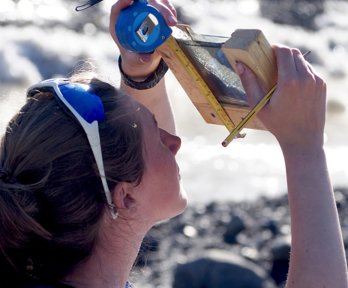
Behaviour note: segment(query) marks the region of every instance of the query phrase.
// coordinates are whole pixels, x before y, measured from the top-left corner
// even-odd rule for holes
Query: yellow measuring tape
[[[197,85],[197,86],[202,94],[208,102],[225,127],[227,128],[229,132],[233,131],[235,125],[227,113],[221,105],[217,100],[213,93],[197,70],[182,50],[177,41],[172,35],[166,41],[167,45],[176,56],[180,63],[187,69],[185,69],[190,75]],[[240,136],[237,133],[236,137]]]
[[[229,135],[221,144],[225,147],[231,142],[247,123],[251,121],[256,115],[267,103],[270,99],[276,89],[276,85],[274,85],[268,93],[257,103],[253,109],[248,112],[248,113],[236,127],[231,131]]]

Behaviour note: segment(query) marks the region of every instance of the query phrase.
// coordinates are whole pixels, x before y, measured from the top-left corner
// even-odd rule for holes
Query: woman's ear
[[[132,184],[130,183],[122,182],[117,184],[113,191],[112,195],[113,199],[113,204],[115,205],[116,209],[119,213],[123,210],[128,210],[134,208],[136,205],[136,201],[134,197],[133,196],[134,188]]]

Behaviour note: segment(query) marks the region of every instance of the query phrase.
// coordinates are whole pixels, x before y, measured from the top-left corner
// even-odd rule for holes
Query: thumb
[[[247,99],[250,107],[254,107],[262,97],[264,93],[264,92],[257,78],[251,69],[246,65],[240,62],[237,62],[236,65],[237,72],[239,76],[243,86],[246,93]]]

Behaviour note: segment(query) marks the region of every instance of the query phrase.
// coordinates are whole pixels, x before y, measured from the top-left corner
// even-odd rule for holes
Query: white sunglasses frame
[[[108,206],[109,206],[111,215],[113,219],[116,219],[118,215],[115,205],[113,204],[112,197],[110,190],[107,183],[104,166],[102,154],[100,137],[98,121],[94,120],[92,123],[88,123],[69,103],[64,97],[59,87],[60,85],[73,84],[77,84],[81,87],[88,93],[89,85],[85,84],[77,83],[71,83],[66,79],[62,79],[59,78],[55,79],[51,79],[45,80],[29,87],[28,92],[36,89],[45,88],[53,88],[56,95],[67,108],[68,108],[78,121],[82,127],[87,137],[89,143],[96,162],[102,183],[106,198]]]

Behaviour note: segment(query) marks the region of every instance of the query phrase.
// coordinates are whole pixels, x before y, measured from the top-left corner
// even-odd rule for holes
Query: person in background
[[[120,51],[122,82],[119,90],[101,80],[93,73],[80,73],[68,79],[52,79],[32,86],[28,91],[28,101],[10,122],[2,141],[0,153],[0,287],[41,287],[116,288],[131,287],[128,279],[144,236],[158,222],[180,214],[187,206],[187,198],[180,186],[180,173],[175,158],[182,142],[176,134],[174,120],[163,77],[167,68],[157,53],[142,55],[129,52],[119,46],[114,29],[119,12],[131,4],[132,0],[119,0],[111,7],[110,32]],[[348,288],[346,263],[340,226],[326,163],[323,139],[326,104],[326,85],[297,49],[276,45],[274,49],[278,67],[278,86],[271,100],[259,114],[259,118],[278,141],[283,153],[286,167],[291,218],[292,246],[287,287],[305,288],[316,287]],[[249,103],[252,107],[266,92],[248,67],[239,62],[238,73],[248,96]],[[161,11],[170,26],[176,25],[176,11],[169,1],[149,1]]]

